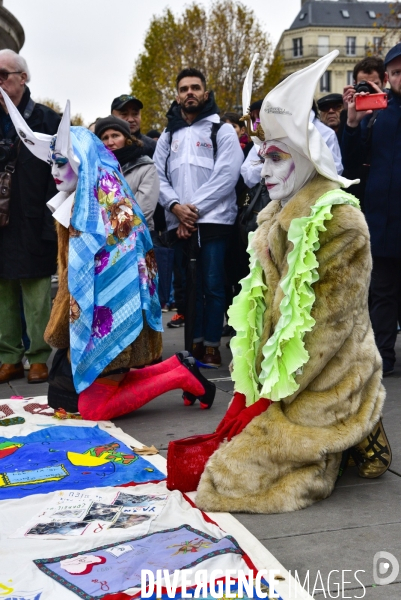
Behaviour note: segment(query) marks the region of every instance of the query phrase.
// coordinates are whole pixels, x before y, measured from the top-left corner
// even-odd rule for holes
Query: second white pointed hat
[[[288,147],[293,149],[311,161],[317,171],[326,178],[339,183],[343,187],[348,187],[359,180],[352,181],[338,175],[331,152],[320,134],[309,118],[316,87],[321,77],[334,59],[338,56],[339,52],[336,50],[321,58],[311,65],[292,74],[268,93],[263,102],[260,114],[260,119],[266,141],[273,140],[282,140]]]
[[[51,162],[51,144],[55,136],[32,131],[29,126],[5,91],[0,87],[1,94],[7,107],[8,112],[16,130],[21,140],[36,157],[46,162]],[[78,174],[78,170],[80,162],[74,153],[70,136],[70,103],[68,99],[66,105],[56,136],[53,151],[61,154],[69,160],[74,172]]]

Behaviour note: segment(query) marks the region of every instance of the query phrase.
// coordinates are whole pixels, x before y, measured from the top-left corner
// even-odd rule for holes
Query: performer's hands
[[[224,423],[218,432],[221,437],[226,438],[229,442],[235,436],[239,434],[254,418],[264,412],[270,405],[273,401],[262,398],[254,404],[244,409],[234,418]]]
[[[222,420],[219,424],[216,429],[216,433],[218,433],[226,426],[227,422],[237,417],[240,412],[246,408],[246,400],[245,395],[238,392],[235,392],[233,397],[227,410]]]

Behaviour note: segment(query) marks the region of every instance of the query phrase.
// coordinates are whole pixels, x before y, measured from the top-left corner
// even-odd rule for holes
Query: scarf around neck
[[[113,152],[121,167],[122,167],[128,163],[135,163],[137,159],[143,156],[149,156],[149,149],[146,149],[143,145],[139,146],[134,143],[131,145],[125,146],[121,148],[114,151]]]
[[[166,115],[168,122],[166,129],[167,132],[173,133],[178,130],[190,126],[199,121],[209,116],[220,113],[214,97],[214,92],[210,90],[209,97],[192,123],[188,123],[182,116],[181,107],[175,100]]]

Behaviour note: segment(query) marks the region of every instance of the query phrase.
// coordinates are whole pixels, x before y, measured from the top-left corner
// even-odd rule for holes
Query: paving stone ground
[[[355,469],[348,469],[330,498],[302,511],[278,515],[237,514],[236,516],[274,555],[292,573],[297,572],[302,584],[309,573],[309,590],[317,599],[330,598],[364,598],[368,600],[399,600],[401,596],[401,572],[390,586],[377,585],[373,577],[373,560],[377,552],[384,551],[393,554],[401,565],[401,406],[400,395],[401,373],[401,336],[398,338],[397,347],[399,358],[394,375],[384,380],[387,393],[383,422],[393,450],[392,471],[375,480],[359,479]],[[229,377],[228,366],[231,356],[223,338],[222,355],[224,364],[219,369],[203,371],[209,379],[214,379],[218,388],[215,402],[211,410],[201,411],[198,405],[184,407],[180,392],[171,392],[156,399],[136,412],[115,420],[116,424],[129,434],[148,445],[154,444],[165,457],[169,440],[213,431],[225,412],[233,387]],[[23,379],[0,386],[0,398],[6,398],[11,395],[34,396],[47,394],[47,384],[30,385]],[[164,329],[164,359],[183,348],[184,329]],[[165,324],[174,313],[168,313],[164,317]]]

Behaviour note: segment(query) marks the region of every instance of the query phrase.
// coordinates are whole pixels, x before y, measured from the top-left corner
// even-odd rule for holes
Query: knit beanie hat
[[[128,122],[120,118],[113,115],[98,119],[95,124],[95,135],[100,138],[101,136],[106,130],[111,129],[121,132],[127,138],[131,139],[130,127]]]

